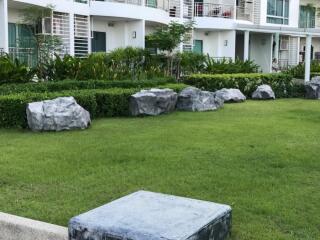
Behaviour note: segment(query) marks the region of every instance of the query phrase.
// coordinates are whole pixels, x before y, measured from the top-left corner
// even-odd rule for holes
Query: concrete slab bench
[[[72,218],[69,222],[69,239],[72,240],[222,240],[226,238],[230,232],[231,228],[231,207],[226,205],[174,196],[144,191],[139,191],[80,215]]]

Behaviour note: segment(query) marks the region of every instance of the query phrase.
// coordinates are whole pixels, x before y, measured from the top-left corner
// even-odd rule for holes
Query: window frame
[[[270,1],[267,1],[267,9],[266,22],[270,24],[285,25],[289,25],[290,7],[290,0],[279,0],[282,1],[282,16],[272,15],[268,14],[269,11],[268,10],[269,5],[268,2]],[[269,19],[280,20],[281,20],[282,23],[278,23],[270,22]],[[278,0],[271,0],[274,4],[274,8],[277,8],[277,1],[280,1]],[[287,10],[286,7],[286,1],[287,3]],[[286,16],[286,13],[288,13],[288,16]]]

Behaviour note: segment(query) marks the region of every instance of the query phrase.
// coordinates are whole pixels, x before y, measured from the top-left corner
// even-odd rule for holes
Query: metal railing
[[[234,18],[234,6],[232,5],[217,4],[207,3],[195,3],[194,6],[194,16],[197,17],[211,17],[226,18],[230,18],[228,19]]]
[[[169,11],[169,5],[170,7],[169,0],[146,0],[145,2],[145,6],[147,7],[161,9],[167,11]],[[121,3],[134,5],[138,5],[142,6],[142,0],[90,0],[93,1],[110,2],[117,3]]]
[[[301,20],[300,18],[299,24],[299,28],[319,28],[320,26],[320,19],[312,18],[311,19],[307,19]]]
[[[169,11],[169,5],[170,7],[169,0],[159,0],[155,1],[155,0],[150,1],[146,0],[145,2],[145,6],[147,7],[161,9],[167,11]]]
[[[10,58],[14,59],[18,59],[19,61],[31,67],[35,66],[37,63],[37,56],[34,48],[25,48],[13,47],[9,47],[9,54]]]
[[[236,10],[236,19],[240,20],[251,21],[252,23],[253,19],[253,5],[250,5],[246,7],[237,7]]]
[[[6,55],[5,54],[5,52],[3,48],[0,48],[0,56]]]
[[[74,2],[82,3],[86,4],[90,1],[88,0],[74,0]]]
[[[98,1],[103,2],[108,2],[121,3],[135,5],[142,5],[142,1],[140,0],[91,0],[92,2],[96,1],[100,2]]]

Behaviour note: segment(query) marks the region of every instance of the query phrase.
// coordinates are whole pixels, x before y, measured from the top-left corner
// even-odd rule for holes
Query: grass
[[[218,112],[192,113],[176,112],[169,115],[145,118],[124,118],[102,119],[94,121],[91,129],[84,131],[53,133],[34,133],[24,130],[0,130],[0,211],[6,212],[67,226],[68,219],[75,215],[106,203],[136,190],[141,189],[230,204],[233,209],[233,230],[231,239],[319,239],[320,233],[320,110],[320,102],[293,99],[264,102],[251,101],[241,104],[230,104]]]

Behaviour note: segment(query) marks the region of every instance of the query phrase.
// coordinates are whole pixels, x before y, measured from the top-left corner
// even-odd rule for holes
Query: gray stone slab
[[[231,207],[227,205],[162,194],[144,191],[139,191],[75,217],[70,220],[69,225],[69,240],[117,240],[121,239],[132,240],[182,240],[186,239],[191,240],[218,240],[225,239],[231,230]]]

